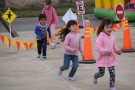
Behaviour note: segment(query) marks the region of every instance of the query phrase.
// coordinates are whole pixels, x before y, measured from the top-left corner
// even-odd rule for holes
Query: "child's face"
[[[50,6],[45,3],[44,2],[44,6],[47,10]]]
[[[71,32],[76,32],[77,26],[76,24],[72,25],[68,28]]]
[[[41,25],[45,25],[46,24],[46,20],[47,19],[43,18],[39,20],[39,22]]]
[[[103,31],[103,32],[109,36],[111,34],[113,25],[111,24],[109,25],[105,25]]]

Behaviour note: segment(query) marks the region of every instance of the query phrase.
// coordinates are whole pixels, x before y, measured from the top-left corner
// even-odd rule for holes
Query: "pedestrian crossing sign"
[[[2,16],[2,18],[10,24],[11,23],[12,23],[17,16],[14,12],[10,10],[10,8],[8,8],[8,9]]]

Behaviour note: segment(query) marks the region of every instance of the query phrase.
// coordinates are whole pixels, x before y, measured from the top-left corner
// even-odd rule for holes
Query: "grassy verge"
[[[36,17],[40,14],[43,7],[38,7],[36,8],[29,8],[15,9],[11,8],[11,9],[15,14],[16,12],[17,17],[21,18],[24,17],[22,18],[26,17],[24,18],[29,17]],[[62,6],[54,6],[58,15],[59,16],[63,16],[69,8],[71,8],[73,12],[74,10],[76,13],[76,5],[64,5]],[[85,5],[85,14],[89,14],[93,13],[94,5],[94,3],[88,3],[86,4]],[[7,9],[3,10],[1,11],[3,12],[7,11],[5,10]]]

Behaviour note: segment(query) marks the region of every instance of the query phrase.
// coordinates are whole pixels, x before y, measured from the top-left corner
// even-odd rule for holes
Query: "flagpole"
[[[11,38],[12,40],[11,33],[11,24],[9,24],[10,34],[9,47],[10,45],[10,53],[12,53],[12,47]]]
[[[12,38],[11,33],[12,35],[11,31],[12,32],[11,24],[16,17],[17,17],[15,13],[14,12],[10,10],[10,8],[8,8],[8,9],[2,16],[3,20],[4,18],[6,22],[7,21],[9,23],[8,28],[9,26],[10,39],[8,39],[9,46],[10,50],[9,54],[13,54],[12,49]]]
[[[84,15],[82,13],[82,18],[84,29],[85,32],[85,28],[84,19]]]
[[[82,20],[84,28],[83,28],[85,32],[85,30],[84,19],[83,12],[82,14]],[[84,38],[84,36],[81,36],[81,38]]]
[[[71,19],[71,9],[70,7],[69,19],[70,21]]]

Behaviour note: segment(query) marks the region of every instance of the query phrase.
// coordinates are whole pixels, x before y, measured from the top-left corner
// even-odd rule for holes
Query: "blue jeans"
[[[69,74],[69,77],[73,77],[76,71],[77,71],[78,65],[78,56],[76,55],[70,55],[64,54],[64,65],[60,67],[60,70],[63,71],[69,69],[70,63],[70,59],[72,62],[72,68]]]

